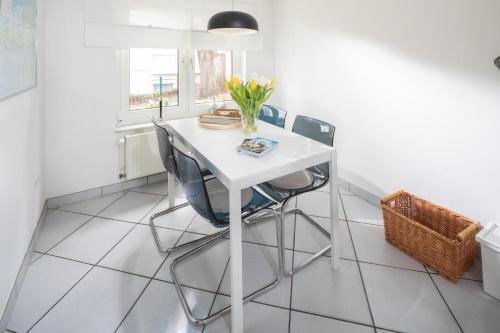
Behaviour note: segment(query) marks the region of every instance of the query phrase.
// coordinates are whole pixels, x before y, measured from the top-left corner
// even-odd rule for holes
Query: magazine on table
[[[237,149],[240,153],[246,154],[257,157],[260,157],[275,149],[278,145],[278,141],[273,140],[261,137],[255,137],[257,138],[245,139],[243,142]]]

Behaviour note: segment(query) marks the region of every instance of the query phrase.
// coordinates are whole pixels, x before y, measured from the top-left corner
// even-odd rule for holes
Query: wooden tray
[[[237,128],[241,128],[242,126],[241,121],[239,122],[234,123],[226,125],[225,124],[221,124],[205,123],[200,122],[200,120],[198,117],[198,122],[199,126],[203,128],[217,130],[221,130]]]
[[[232,117],[241,117],[240,113],[238,109],[231,109],[223,108],[219,108],[213,112],[214,115],[218,115]]]
[[[241,121],[235,123],[229,124],[221,124],[209,123],[201,122],[201,117],[208,114],[226,116],[232,117],[231,115],[223,114],[221,114],[216,111],[217,112],[211,113],[205,113],[201,114],[198,118],[198,122],[199,126],[204,128],[216,130],[220,130],[237,128],[241,128],[242,126]],[[237,113],[238,118],[239,117],[239,113]],[[230,111],[235,111],[233,110],[227,110]]]

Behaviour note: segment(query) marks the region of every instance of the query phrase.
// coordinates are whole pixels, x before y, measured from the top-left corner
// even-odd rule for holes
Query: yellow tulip
[[[240,81],[236,76],[232,76],[231,79],[231,81],[235,87],[239,87],[240,83]]]
[[[270,81],[269,87],[271,88],[275,85],[276,81],[277,80],[273,79]]]
[[[257,87],[257,82],[254,78],[253,80],[251,80],[250,84],[250,88],[251,90],[255,90]]]
[[[226,81],[224,83],[226,89],[229,90],[230,88],[229,83],[230,82]]]

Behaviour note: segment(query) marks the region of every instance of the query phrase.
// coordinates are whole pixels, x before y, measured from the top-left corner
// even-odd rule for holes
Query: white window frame
[[[164,107],[163,112],[163,120],[170,120],[197,116],[201,113],[206,112],[212,107],[212,103],[195,103],[195,84],[194,77],[195,57],[194,50],[179,49],[178,90],[178,105]],[[120,49],[121,94],[120,101],[120,110],[118,116],[118,123],[124,125],[149,122],[153,118],[159,118],[159,108],[155,108],[131,111],[129,106],[130,86],[130,53],[129,49]],[[239,73],[245,73],[245,53],[232,51],[232,73],[241,76]],[[217,102],[218,105],[225,103],[229,105],[234,105],[233,101]]]

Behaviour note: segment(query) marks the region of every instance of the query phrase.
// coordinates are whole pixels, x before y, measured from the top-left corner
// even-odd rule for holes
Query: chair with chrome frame
[[[188,201],[195,211],[215,227],[220,228],[226,228],[221,234],[173,260],[170,267],[171,276],[185,313],[189,321],[196,325],[204,325],[230,312],[230,306],[204,318],[195,318],[183,293],[175,271],[177,264],[198,253],[207,247],[211,246],[229,232],[229,191],[216,179],[204,181],[198,164],[196,160],[174,147],[179,179],[185,192]],[[275,203],[252,188],[242,190],[241,197],[241,214],[242,220],[251,217],[256,213],[265,211],[275,217],[277,231],[279,272],[277,272],[273,281],[248,295],[244,297],[244,302],[250,301],[276,286],[280,281],[283,270],[283,261],[281,247],[281,241],[279,217],[278,213],[270,207]]]
[[[261,109],[258,115],[258,119],[279,127],[284,128],[287,114],[287,111],[284,110],[274,106],[266,104],[265,104],[261,106]]]
[[[265,183],[260,184],[256,187],[276,202],[277,206],[275,209],[280,211],[280,230],[279,234],[283,236],[282,227],[285,214],[300,214],[321,232],[326,236],[330,237],[330,233],[300,209],[286,210],[287,206],[291,199],[301,194],[319,189],[325,185],[329,179],[329,163],[325,163],[284,176],[277,178]],[[335,126],[317,119],[299,115],[295,119],[292,131],[303,136],[330,146],[333,146],[335,130]],[[291,276],[296,272],[302,269],[327,252],[331,249],[331,245],[329,245],[290,270],[284,270],[284,275]],[[262,214],[260,216],[246,221],[249,224],[255,223],[270,215]],[[284,244],[282,239],[279,244]],[[285,251],[282,246],[281,251]]]
[[[165,128],[159,125],[154,121],[153,121],[156,131],[160,156],[163,164],[167,172],[173,174],[178,179],[178,173],[174,157],[174,155],[172,139]],[[176,250],[182,249],[194,244],[198,244],[209,240],[222,234],[223,232],[216,233],[187,243],[169,248],[164,248],[162,245],[154,223],[155,219],[179,209],[183,208],[189,205],[189,201],[172,207],[154,214],[150,216],[150,227],[157,247],[160,252],[167,254]],[[207,176],[206,171],[202,175]]]

